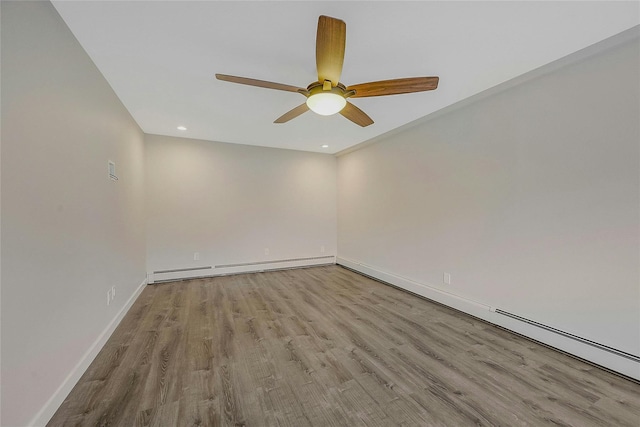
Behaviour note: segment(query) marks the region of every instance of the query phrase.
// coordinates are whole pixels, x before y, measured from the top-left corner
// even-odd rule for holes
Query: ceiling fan
[[[378,81],[346,86],[339,82],[344,59],[346,36],[346,25],[344,21],[323,15],[319,17],[316,38],[316,64],[318,75],[318,81],[309,84],[306,89],[294,86],[249,78],[220,74],[216,74],[217,79],[230,82],[272,89],[299,93],[307,98],[306,102],[289,111],[274,121],[274,123],[285,123],[302,114],[310,109],[320,115],[331,115],[339,112],[342,116],[359,125],[365,127],[372,124],[373,120],[359,108],[347,101],[347,98],[382,96],[425,91],[437,89],[439,77],[416,77]]]

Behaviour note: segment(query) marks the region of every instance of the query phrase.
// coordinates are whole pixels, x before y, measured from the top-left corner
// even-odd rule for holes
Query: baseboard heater
[[[495,313],[509,317],[514,319],[537,327],[583,343],[622,357],[626,358],[635,362],[640,363],[640,356],[625,352],[584,338],[552,327],[505,311],[500,309],[495,309]]]
[[[173,273],[180,272],[194,271],[201,270],[211,269],[214,267],[210,266],[205,266],[207,267],[198,267],[188,268],[176,269],[164,270],[154,271],[153,274]]]
[[[196,275],[190,275],[186,277],[174,277],[166,279],[151,279],[149,283],[162,283],[188,279],[194,279],[235,274],[240,274],[261,271],[271,271],[306,267],[308,265],[296,266],[286,266],[267,268],[255,270],[247,270],[241,269],[241,271],[225,271],[225,269],[243,267],[249,267],[270,266],[274,264],[279,264],[295,262],[325,260],[328,262],[321,264],[311,264],[314,266],[334,264],[335,256],[329,255],[330,256],[307,257],[275,260],[271,260],[241,263],[227,264],[223,264],[212,266],[161,270],[153,271],[153,275],[169,274],[174,273],[191,273],[202,270],[202,274]],[[218,272],[204,270],[223,270]]]
[[[288,259],[276,260],[264,261],[241,263],[231,264],[215,265],[215,268],[226,268],[237,267],[252,266],[272,264],[290,262],[307,261],[311,260],[332,259],[335,257],[333,256],[320,256],[316,257],[312,257],[300,258]]]

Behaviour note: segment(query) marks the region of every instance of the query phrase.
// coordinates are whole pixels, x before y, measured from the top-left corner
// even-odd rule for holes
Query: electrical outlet
[[[450,285],[451,283],[451,274],[445,272],[443,275],[443,280],[444,284],[446,284]]]
[[[320,248],[320,252],[323,253],[325,253],[325,247],[323,244]]]
[[[200,253],[198,252],[194,252],[193,259],[197,261],[198,260],[200,260]]]
[[[269,248],[265,248],[264,251],[265,255],[269,255]]]

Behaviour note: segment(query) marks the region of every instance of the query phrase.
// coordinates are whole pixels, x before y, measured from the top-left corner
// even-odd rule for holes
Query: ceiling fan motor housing
[[[308,85],[305,94],[304,92],[305,96],[309,97],[316,94],[321,93],[333,93],[337,94],[346,98],[355,94],[355,90],[347,91],[346,87],[341,83],[337,83],[337,86],[332,86],[330,90],[325,90],[323,82],[316,81]]]

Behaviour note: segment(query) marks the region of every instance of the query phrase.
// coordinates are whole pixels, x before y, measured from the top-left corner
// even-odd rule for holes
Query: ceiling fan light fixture
[[[311,110],[317,114],[327,116],[335,114],[341,111],[346,105],[347,101],[342,95],[332,92],[327,91],[314,94],[308,97],[306,103]]]

